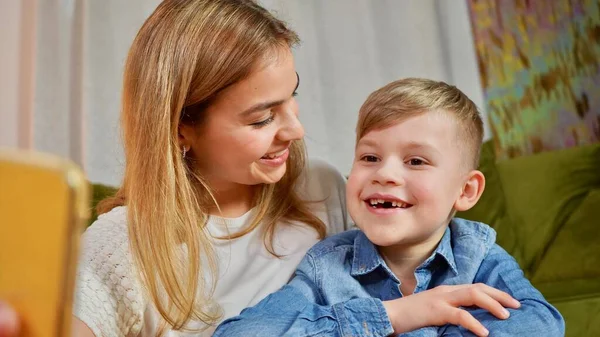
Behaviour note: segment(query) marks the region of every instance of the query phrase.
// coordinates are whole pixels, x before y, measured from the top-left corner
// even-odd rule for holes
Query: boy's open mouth
[[[368,204],[367,205],[373,208],[381,208],[385,209],[398,208],[402,208],[404,209],[412,207],[414,205],[399,201],[394,200],[372,199],[368,199],[364,201]]]

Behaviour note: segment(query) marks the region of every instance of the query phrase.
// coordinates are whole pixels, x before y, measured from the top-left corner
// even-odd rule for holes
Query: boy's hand
[[[487,336],[490,332],[468,312],[460,307],[476,306],[487,310],[495,316],[501,319],[509,318],[509,314],[505,307],[517,309],[521,306],[519,302],[506,293],[484,284],[468,284],[470,285],[441,286],[419,293],[394,300],[383,302],[393,327],[396,334],[412,331],[427,326],[441,326],[447,324],[451,324],[464,327],[479,336]]]

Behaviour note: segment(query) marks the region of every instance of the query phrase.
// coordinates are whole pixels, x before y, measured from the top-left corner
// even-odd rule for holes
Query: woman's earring
[[[188,150],[186,146],[183,146],[182,156],[185,160],[186,154]]]

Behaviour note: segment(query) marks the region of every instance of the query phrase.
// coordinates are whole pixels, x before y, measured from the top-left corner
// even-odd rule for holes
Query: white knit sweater
[[[129,247],[126,219],[126,207],[118,207],[98,218],[82,236],[82,251],[78,267],[75,297],[74,315],[87,324],[97,337],[130,336],[154,337],[161,318],[152,303],[143,293],[132,263],[132,257]],[[316,232],[305,225],[294,226],[282,224],[275,236],[274,245],[276,252],[286,257],[276,258],[266,251],[260,231],[256,230],[236,240],[215,240],[215,250],[218,257],[219,271],[214,298],[223,311],[223,320],[236,315],[244,308],[255,304],[270,293],[278,289],[288,281],[307,250],[318,241]],[[306,200],[318,201],[312,205],[314,213],[328,226],[328,234],[334,234],[348,228],[350,220],[345,211],[345,181],[342,175],[331,166],[321,161],[312,161],[299,191]],[[238,218],[228,219],[213,217],[209,219],[208,227],[213,237],[236,231],[248,224],[252,216],[252,210]],[[167,331],[164,336],[210,336],[214,330],[213,326],[201,334],[187,334],[175,331]],[[199,322],[191,322],[191,329],[204,326]]]

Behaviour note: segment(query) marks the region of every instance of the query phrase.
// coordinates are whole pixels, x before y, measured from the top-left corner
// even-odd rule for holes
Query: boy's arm
[[[498,319],[486,311],[478,308],[468,308],[467,310],[489,330],[491,336],[546,336],[551,337],[558,336],[562,337],[565,333],[565,326],[564,321],[560,313],[544,299],[543,295],[527,280],[514,258],[498,245],[494,245],[483,262],[475,278],[474,283],[483,283],[506,292],[522,303],[519,309],[508,309],[510,316],[507,320]],[[442,336],[475,336],[468,331],[461,327],[453,326],[447,326]]]
[[[242,311],[240,315],[226,320],[219,325],[212,337],[229,336],[227,337],[245,336],[387,336],[393,333],[393,329],[387,315],[385,308],[380,300],[371,298],[358,298],[331,305],[325,305],[321,297],[316,280],[316,276],[313,259],[308,253],[300,264],[292,281],[278,291],[268,296],[255,306]]]

